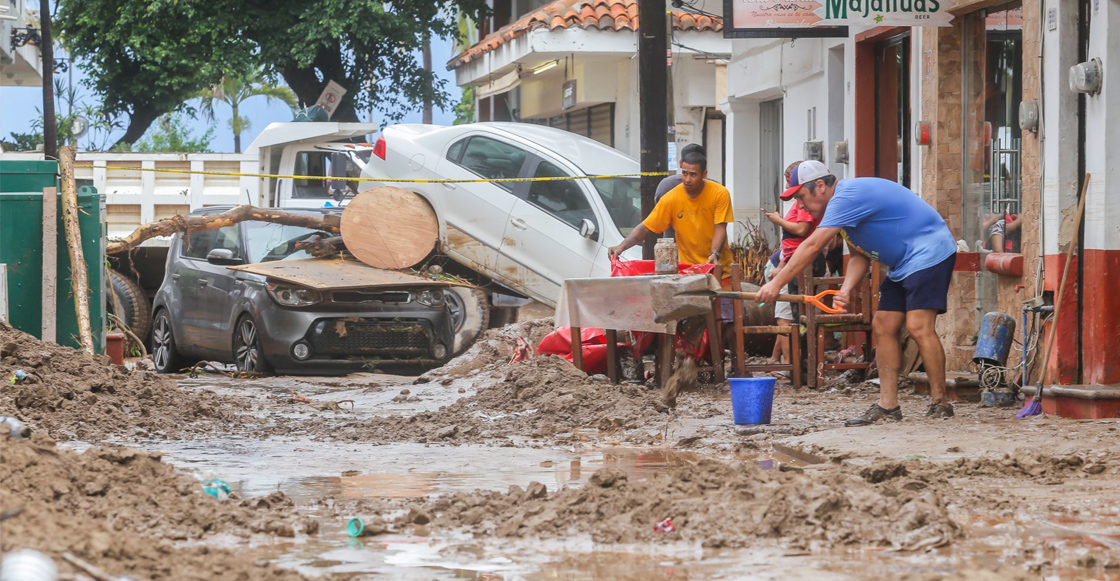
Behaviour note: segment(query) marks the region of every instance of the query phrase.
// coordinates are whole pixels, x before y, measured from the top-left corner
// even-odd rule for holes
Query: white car
[[[440,221],[440,250],[456,262],[520,294],[554,307],[564,279],[610,275],[608,248],[618,244],[641,221],[639,177],[521,182],[488,182],[445,184],[402,184],[378,182],[385,179],[453,179],[476,180],[531,177],[638,174],[639,161],[598,142],[563,130],[525,123],[476,123],[449,127],[426,125],[398,125],[385,127],[361,176],[371,181],[363,186],[395,185],[412,190],[429,201]],[[640,258],[640,247],[628,250],[625,258]]]

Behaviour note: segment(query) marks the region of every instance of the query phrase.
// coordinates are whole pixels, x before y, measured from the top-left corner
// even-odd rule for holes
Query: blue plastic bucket
[[[771,419],[774,391],[777,378],[771,377],[762,377],[758,378],[729,378],[733,409],[734,423],[741,425],[769,424]]]

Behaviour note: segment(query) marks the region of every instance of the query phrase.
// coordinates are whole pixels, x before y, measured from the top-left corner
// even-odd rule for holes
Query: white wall
[[[1088,58],[1099,58],[1103,64],[1103,89],[1099,94],[1086,97],[1086,137],[1085,158],[1086,172],[1092,174],[1085,210],[1085,247],[1091,249],[1120,250],[1120,189],[1120,89],[1120,78],[1115,67],[1120,67],[1120,2],[1107,0],[1091,3],[1090,32]],[[1109,35],[1109,26],[1116,29]]]
[[[759,103],[777,98],[783,98],[783,170],[786,164],[803,158],[804,142],[811,140],[824,142],[824,161],[839,178],[848,174],[845,166],[832,163],[832,142],[844,140],[853,143],[854,110],[849,79],[854,69],[853,43],[847,39],[733,40],[733,56],[728,68],[728,100],[722,107],[728,117],[727,158],[727,181],[732,193],[736,216],[755,216],[763,205],[758,178],[759,140]]]

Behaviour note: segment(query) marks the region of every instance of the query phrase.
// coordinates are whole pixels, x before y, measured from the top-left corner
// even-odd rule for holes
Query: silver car
[[[306,374],[343,373],[364,368],[395,366],[432,367],[442,365],[450,358],[453,336],[451,319],[443,283],[418,281],[416,287],[368,287],[321,291],[282,282],[256,274],[231,270],[227,266],[309,257],[296,243],[319,233],[311,229],[254,221],[248,221],[223,228],[175,235],[170,246],[164,278],[154,300],[151,347],[156,370],[166,373],[181,371],[187,361],[212,360],[234,364],[242,371]],[[224,212],[229,207],[212,207],[191,212],[199,216]],[[305,210],[308,214],[330,210]]]

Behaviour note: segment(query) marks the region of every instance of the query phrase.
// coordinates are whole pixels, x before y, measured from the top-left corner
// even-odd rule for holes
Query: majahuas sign
[[[946,11],[946,3],[936,0],[824,0],[824,5],[813,12],[821,18],[813,26],[858,25],[889,26],[950,26],[953,16]]]
[[[880,26],[950,26],[953,17],[948,11],[952,6],[949,0],[725,0],[725,14],[730,13],[732,26],[724,29],[725,37],[734,38],[825,36],[847,36],[847,26],[875,27]]]

